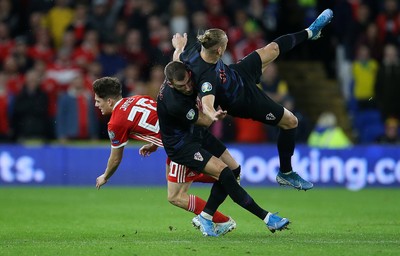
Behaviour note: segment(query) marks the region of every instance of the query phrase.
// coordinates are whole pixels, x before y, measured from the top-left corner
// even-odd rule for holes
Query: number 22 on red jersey
[[[119,102],[116,105],[112,113],[112,115],[108,124],[108,132],[112,146],[117,148],[126,145],[129,139],[141,140],[153,143],[159,146],[162,146],[161,137],[159,131],[159,126],[156,102],[148,96],[131,96],[133,97],[124,98]]]

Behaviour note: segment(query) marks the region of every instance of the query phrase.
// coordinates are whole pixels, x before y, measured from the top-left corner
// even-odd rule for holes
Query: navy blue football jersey
[[[219,105],[224,109],[229,109],[232,103],[236,101],[243,89],[243,82],[238,73],[234,70],[225,65],[221,59],[215,64],[208,63],[203,60],[200,55],[201,47],[201,43],[197,42],[196,43],[184,50],[180,55],[180,59],[192,72],[192,78],[194,81],[195,85],[200,97],[211,94],[212,94],[216,97],[215,107]]]
[[[201,139],[204,128],[195,125],[199,115],[199,111],[196,105],[197,101],[197,96],[195,93],[191,96],[185,95],[168,86],[167,82],[164,82],[157,97],[157,110],[162,140],[165,149],[168,155],[172,154],[173,151],[178,149],[186,143],[195,140]]]

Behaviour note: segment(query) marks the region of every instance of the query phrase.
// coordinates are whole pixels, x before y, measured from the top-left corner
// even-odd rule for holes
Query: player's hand
[[[214,113],[214,121],[216,121],[221,120],[225,118],[227,114],[227,111],[225,110],[220,109],[218,110]]]
[[[105,178],[105,174],[100,175],[98,178],[97,176],[96,183],[96,188],[99,189],[100,189],[101,186],[107,183],[107,179]]]
[[[172,42],[172,44],[175,49],[179,49],[183,51],[184,47],[186,46],[187,40],[187,33],[184,33],[183,36],[179,33],[175,33],[177,34],[173,35]]]
[[[201,99],[198,97],[196,99],[196,107],[197,107],[199,111],[203,112],[203,107]]]
[[[158,147],[158,146],[152,143],[151,143],[144,145],[139,149],[139,153],[141,156],[146,157],[150,155],[151,153],[156,151]]]

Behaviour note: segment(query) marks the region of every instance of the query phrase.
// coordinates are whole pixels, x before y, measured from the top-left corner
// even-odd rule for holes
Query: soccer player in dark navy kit
[[[161,87],[157,99],[157,110],[162,141],[166,152],[169,158],[173,161],[200,173],[204,173],[218,180],[213,184],[209,198],[206,205],[203,210],[198,216],[200,223],[200,229],[204,236],[217,236],[212,221],[212,216],[229,194],[232,200],[264,221],[268,229],[272,232],[279,230],[285,229],[289,223],[288,219],[282,218],[259,207],[251,197],[237,182],[238,169],[232,171],[221,158],[227,151],[226,147],[206,129],[214,122],[209,116],[204,114],[201,110],[201,104],[197,100],[197,91],[195,91],[190,77],[191,73],[186,70],[184,64],[180,62],[174,61],[168,64],[165,68],[165,74],[167,78]],[[215,116],[219,120],[226,116],[226,111],[217,110]]]
[[[278,38],[264,47],[256,50],[237,63],[228,66],[224,64],[221,58],[225,51],[228,41],[226,33],[219,29],[207,29],[204,34],[197,37],[198,41],[192,48],[184,49],[187,42],[187,34],[182,35],[178,33],[173,36],[172,43],[175,49],[173,58],[184,63],[191,72],[191,79],[198,90],[201,100],[204,114],[216,122],[219,115],[228,113],[232,116],[252,119],[270,125],[278,126],[280,130],[277,144],[280,160],[280,169],[276,178],[277,182],[281,185],[291,186],[300,190],[307,190],[312,188],[313,184],[305,180],[292,170],[291,159],[295,146],[295,135],[298,122],[294,114],[268,97],[257,85],[261,75],[269,63],[276,59],[280,53],[287,52],[300,43],[309,39],[314,40],[320,38],[321,30],[332,20],[333,14],[330,9],[325,9],[308,28],[296,33],[285,35]],[[219,105],[224,111],[216,110]]]

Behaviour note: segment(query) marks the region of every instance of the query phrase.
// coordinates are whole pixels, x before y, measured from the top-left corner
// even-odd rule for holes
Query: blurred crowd
[[[356,142],[361,143],[379,142],[384,143],[399,143],[399,133],[400,105],[398,99],[400,92],[400,61],[399,57],[400,41],[400,0],[385,0],[379,1],[371,0],[343,1],[337,1],[335,11],[334,34],[338,41],[336,57],[337,65],[337,77],[340,83],[343,94],[348,104],[348,111],[352,121]],[[387,139],[388,135],[392,139]],[[390,130],[397,132],[388,132]]]
[[[378,113],[381,126],[389,117],[393,125],[400,117],[400,105],[395,100],[400,91],[399,78],[400,74],[398,50],[400,43],[400,24],[399,1],[351,0],[322,1],[312,0],[88,0],[11,0],[0,0],[0,141],[17,142],[34,139],[65,143],[72,140],[107,139],[106,124],[108,120],[95,109],[91,85],[94,80],[103,76],[114,76],[119,78],[123,86],[123,96],[145,94],[155,98],[164,79],[163,68],[172,58],[173,49],[171,39],[173,34],[188,32],[189,44],[194,41],[197,34],[211,27],[217,27],[226,31],[230,41],[223,61],[228,64],[235,62],[254,50],[263,46],[280,35],[298,31],[307,27],[324,8],[332,8],[335,15],[334,22],[324,30],[324,38],[317,44],[304,44],[280,59],[318,60],[324,63],[328,77],[338,79],[349,106],[349,113],[356,118],[362,111]],[[217,122],[212,128],[213,133],[226,142],[240,142],[255,143],[273,141],[278,137],[275,130],[248,120],[226,118],[223,122]],[[271,65],[263,75],[260,87],[274,99],[296,114],[299,119],[298,142],[306,142],[313,128],[309,121],[297,108],[288,86],[275,64]],[[384,135],[384,130],[373,135],[375,140]]]

